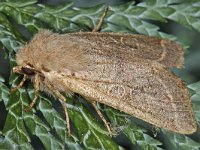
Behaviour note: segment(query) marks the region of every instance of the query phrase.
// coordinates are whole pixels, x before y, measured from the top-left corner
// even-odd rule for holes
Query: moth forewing
[[[181,46],[175,42],[170,40],[147,36],[134,34],[128,34],[106,33],[99,33],[84,32],[80,33],[71,33],[70,36],[75,42],[80,43],[81,43],[81,47],[87,51],[92,52],[92,51],[97,54],[98,52],[98,56],[108,56],[112,53],[112,57],[116,57],[119,59],[130,62],[130,61],[134,61],[135,58],[148,59],[157,61],[169,68],[172,67],[176,67],[181,68],[183,65],[183,60],[184,60],[183,56],[184,52],[182,46]]]
[[[60,85],[85,97],[91,101],[97,101],[127,113],[159,127],[165,128],[169,130],[184,134],[190,134],[196,131],[196,122],[195,122],[189,94],[183,82],[169,71],[162,65],[154,61],[140,59],[133,63],[115,62],[107,64],[95,64],[91,65],[84,71],[77,72],[70,76],[64,73],[53,73],[54,75],[52,80]]]
[[[96,101],[105,104],[139,118],[157,126],[165,128],[179,133],[190,134],[196,130],[196,125],[189,95],[186,87],[180,79],[169,71],[168,68],[173,66],[178,67],[182,66],[183,60],[183,51],[181,47],[173,42],[167,40],[135,35],[126,35],[110,33],[85,33],[67,34],[61,35],[52,33],[48,31],[44,31],[37,34],[30,43],[19,51],[16,58],[18,65],[28,64],[40,73],[40,89],[54,93],[65,92],[70,95],[73,93],[78,93],[84,97],[91,101]],[[149,43],[149,46],[143,42]]]

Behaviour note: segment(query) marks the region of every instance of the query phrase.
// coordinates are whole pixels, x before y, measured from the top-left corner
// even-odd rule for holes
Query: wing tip
[[[165,60],[164,64],[169,67],[183,68],[184,66],[184,50],[182,46],[176,42],[174,41],[164,39],[160,41],[161,44],[163,48],[163,50],[164,48],[166,52],[167,50],[167,55],[164,57],[168,57]]]
[[[180,126],[180,128],[176,131],[174,131],[182,134],[186,134],[187,135],[195,133],[197,130],[197,126],[195,121],[193,122],[186,122]]]

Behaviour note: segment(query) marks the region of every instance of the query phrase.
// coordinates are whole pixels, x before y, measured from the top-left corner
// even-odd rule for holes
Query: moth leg
[[[49,89],[58,99],[62,105],[63,108],[65,113],[65,117],[67,125],[68,135],[71,136],[70,121],[69,123],[70,119],[69,121],[69,116],[66,105],[66,98],[57,90],[50,84],[47,84],[47,85]]]
[[[11,92],[13,92],[22,87],[24,83],[27,79],[28,78],[27,75],[24,74],[23,78],[19,84],[15,87],[11,89]]]
[[[35,91],[34,98],[30,104],[30,105],[24,110],[27,111],[31,110],[34,105],[36,102],[39,95],[39,81],[40,83],[39,78],[39,74],[37,74],[35,75],[34,86],[34,91],[35,89],[34,93]]]
[[[92,104],[98,114],[103,122],[108,131],[110,136],[112,136],[112,132],[110,127],[108,123],[105,118],[101,112],[97,107],[96,104],[98,104],[94,101],[93,100]]]
[[[156,137],[160,131],[160,128],[154,125],[152,127],[152,132],[154,137]]]
[[[70,122],[69,117],[69,116],[66,105],[66,102],[62,100],[59,100],[61,103],[65,113],[65,117],[67,125],[67,129],[69,137],[71,136],[71,131],[70,124],[69,120]]]
[[[93,32],[98,32],[100,29],[103,23],[105,17],[109,9],[109,7],[107,6],[104,11],[97,25],[92,31]]]

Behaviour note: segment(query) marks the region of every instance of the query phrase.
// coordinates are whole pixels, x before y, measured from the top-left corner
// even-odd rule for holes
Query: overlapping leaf
[[[194,91],[194,95],[193,93],[192,98],[194,105],[193,105],[195,113],[196,113],[196,117],[198,125],[200,125],[200,81],[195,83],[194,83],[188,86],[188,87]]]
[[[182,135],[171,132],[168,132],[163,130],[164,135],[163,136],[164,139],[168,142],[170,143],[167,145],[165,145],[165,148],[168,149],[177,149],[192,150],[198,150],[200,146],[200,143],[197,142],[193,140],[187,136]]]
[[[147,131],[145,130],[139,126],[132,123],[131,124],[130,116],[122,113],[118,111],[107,107],[105,110],[104,108],[104,110],[112,123],[112,128],[116,130],[112,132],[116,132],[117,135],[121,130],[123,132],[132,143],[132,144],[137,145],[142,149],[147,150],[155,149],[160,150],[162,149],[159,146],[163,144],[161,142],[157,140],[145,133]]]

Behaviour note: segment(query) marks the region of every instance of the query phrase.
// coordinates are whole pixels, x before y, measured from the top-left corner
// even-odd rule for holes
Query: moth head
[[[17,66],[13,68],[13,72],[16,73],[20,74],[24,74],[28,76],[34,76],[36,71],[34,68],[27,64],[25,65]]]

